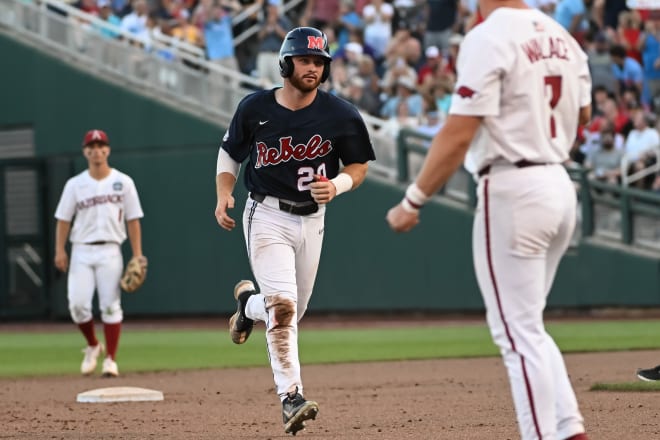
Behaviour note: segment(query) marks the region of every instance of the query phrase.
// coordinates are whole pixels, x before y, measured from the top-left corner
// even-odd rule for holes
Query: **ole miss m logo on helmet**
[[[312,36],[310,35],[306,38],[308,38],[308,44],[307,48],[310,49],[324,50],[324,44],[325,42],[323,37],[321,36]]]

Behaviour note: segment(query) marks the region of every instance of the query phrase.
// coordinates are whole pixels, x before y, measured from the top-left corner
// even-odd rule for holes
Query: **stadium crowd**
[[[143,38],[147,47],[150,34],[161,33],[199,47],[209,60],[258,78],[265,88],[280,83],[277,60],[279,47],[286,32],[294,26],[307,25],[320,28],[327,34],[333,59],[331,77],[322,87],[349,100],[364,111],[387,121],[381,129],[393,139],[402,127],[411,128],[431,136],[441,127],[449,109],[456,76],[455,62],[464,34],[481,21],[477,0],[310,0],[301,2],[285,0],[68,0],[76,7]],[[629,181],[631,185],[660,192],[660,172],[652,172],[660,154],[659,118],[660,110],[660,10],[629,9],[625,0],[526,0],[528,5],[552,16],[580,42],[588,56],[593,80],[593,120],[577,133],[571,156],[573,163],[587,167],[591,178],[614,183]],[[258,30],[236,45],[234,38],[256,26]],[[238,22],[231,20],[239,14],[245,18]]]

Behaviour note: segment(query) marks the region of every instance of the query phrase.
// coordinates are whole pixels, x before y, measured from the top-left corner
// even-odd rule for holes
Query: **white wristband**
[[[334,185],[336,189],[336,195],[339,195],[352,189],[354,183],[352,178],[349,174],[345,173],[340,173],[334,178],[330,180]]]
[[[408,212],[413,214],[417,214],[419,213],[419,209],[414,207],[408,200],[409,199],[405,198],[401,201],[401,204],[404,210]]]
[[[431,198],[423,193],[416,183],[413,183],[407,188],[404,200],[405,200],[414,208],[418,210]]]

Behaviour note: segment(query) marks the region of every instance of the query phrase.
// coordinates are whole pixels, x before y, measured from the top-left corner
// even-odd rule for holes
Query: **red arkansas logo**
[[[463,98],[472,98],[476,92],[476,91],[468,87],[464,86],[461,86],[454,92]]]
[[[332,151],[331,140],[323,140],[320,135],[313,135],[306,144],[302,144],[292,145],[292,137],[279,138],[279,148],[276,147],[270,148],[263,142],[257,142],[256,146],[257,150],[257,157],[255,165],[255,169],[261,168],[262,166],[277,165],[281,163],[287,162],[292,159],[300,161],[322,157],[328,154]]]
[[[322,50],[324,46],[324,38],[320,36],[310,36],[312,35],[308,36],[308,44],[307,48],[309,49],[313,49]]]

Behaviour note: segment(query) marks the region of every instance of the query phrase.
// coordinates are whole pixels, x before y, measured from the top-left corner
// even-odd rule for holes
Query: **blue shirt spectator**
[[[227,58],[234,57],[235,53],[233,42],[232,22],[231,15],[221,7],[216,6],[213,8],[212,17],[204,24],[204,36],[206,44],[207,57],[210,61]]]

